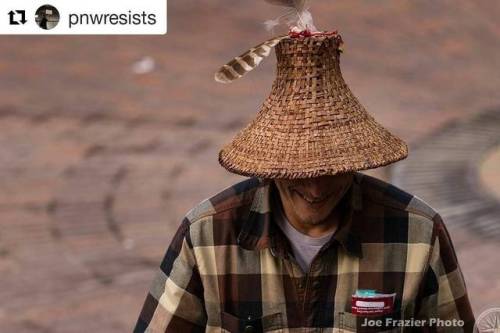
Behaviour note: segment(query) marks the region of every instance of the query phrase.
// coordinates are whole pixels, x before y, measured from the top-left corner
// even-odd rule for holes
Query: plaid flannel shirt
[[[450,237],[440,216],[420,199],[378,179],[356,172],[354,182],[340,203],[344,212],[339,229],[313,260],[309,272],[304,273],[293,258],[288,241],[272,220],[272,193],[276,190],[273,181],[252,178],[241,182],[202,202],[187,214],[168,248],[144,305],[134,332],[396,332],[407,331],[430,332],[472,332],[474,320],[465,284]],[[351,310],[351,298],[357,289],[373,289],[381,293],[396,293],[393,312],[379,317],[354,315]],[[382,326],[365,326],[365,319],[381,320]],[[423,327],[410,327],[409,319],[420,320]],[[454,326],[442,326],[454,320]]]

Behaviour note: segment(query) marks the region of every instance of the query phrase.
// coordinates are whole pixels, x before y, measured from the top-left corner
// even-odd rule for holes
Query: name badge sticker
[[[394,309],[394,302],[396,293],[388,294],[377,293],[375,290],[370,290],[362,289],[357,291],[352,297],[351,306],[351,310],[352,314],[369,316],[370,315],[383,315],[392,313]]]

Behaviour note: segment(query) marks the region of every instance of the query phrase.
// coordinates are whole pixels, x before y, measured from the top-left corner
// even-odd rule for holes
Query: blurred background
[[[242,178],[228,173],[217,164],[218,149],[255,116],[274,79],[275,58],[271,56],[259,69],[230,85],[215,84],[212,73],[227,60],[271,36],[261,22],[279,16],[283,10],[260,1],[185,0],[168,2],[169,33],[164,36],[2,36],[0,59],[0,332],[131,332],[157,268],[182,216],[197,203]],[[443,215],[455,244],[476,316],[486,309],[500,305],[500,269],[497,256],[500,251],[500,71],[500,1],[443,0],[315,1],[311,9],[318,29],[340,31],[346,46],[340,62],[345,80],[368,111],[380,122],[410,144],[410,157],[401,163],[368,172],[418,195]]]

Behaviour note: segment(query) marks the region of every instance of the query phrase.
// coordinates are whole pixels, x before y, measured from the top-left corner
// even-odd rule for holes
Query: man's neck
[[[341,214],[340,210],[337,205],[330,215],[324,220],[316,224],[305,223],[300,220],[291,213],[287,213],[284,208],[284,213],[286,217],[292,226],[296,229],[302,233],[311,237],[320,237],[325,235],[336,231],[340,223],[340,218]]]

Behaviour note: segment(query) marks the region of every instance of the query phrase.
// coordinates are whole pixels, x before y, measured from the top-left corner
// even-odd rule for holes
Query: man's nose
[[[304,186],[304,188],[311,197],[315,198],[319,198],[323,196],[327,190],[326,186],[321,182],[315,181],[309,181],[311,182],[307,182]]]

